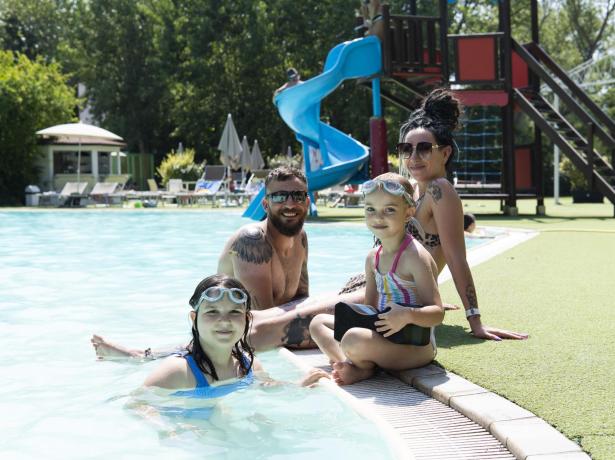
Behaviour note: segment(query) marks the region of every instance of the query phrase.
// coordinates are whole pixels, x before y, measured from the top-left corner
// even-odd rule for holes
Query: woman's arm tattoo
[[[442,191],[440,187],[440,186],[433,182],[428,185],[428,191],[433,197],[435,202],[437,203],[442,197]]]
[[[266,238],[263,230],[258,228],[246,228],[241,231],[231,246],[231,252],[239,257],[243,261],[257,264],[261,264],[270,262],[272,257],[273,251],[272,246]]]
[[[476,293],[475,287],[471,284],[467,286],[466,291],[465,293],[468,301],[469,307],[467,308],[478,308],[477,298]]]

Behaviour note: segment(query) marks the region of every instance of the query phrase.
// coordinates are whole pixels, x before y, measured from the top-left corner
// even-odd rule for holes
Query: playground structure
[[[341,44],[332,49],[327,58],[323,74],[279,94],[274,100],[282,118],[297,134],[298,140],[302,143],[310,192],[357,178],[368,159],[367,149],[355,140],[351,150],[344,151],[350,137],[319,121],[321,100],[346,78],[361,78],[360,83],[372,88],[373,116],[370,121],[370,172],[373,177],[387,170],[386,128],[381,111],[381,99],[410,111],[434,87],[449,86],[466,107],[488,109],[489,119],[478,117],[478,124],[485,123],[482,134],[496,135],[500,140],[489,147],[501,151],[488,161],[497,161],[500,170],[496,181],[490,181],[483,170],[480,181],[467,175],[456,186],[462,199],[499,199],[505,214],[517,215],[517,199],[536,199],[536,214],[545,214],[542,168],[542,137],[543,133],[586,176],[591,190],[600,192],[615,205],[615,123],[588,95],[540,46],[537,0],[529,0],[531,11],[531,43],[519,44],[511,35],[510,0],[497,0],[499,23],[498,32],[460,35],[448,34],[448,0],[439,0],[439,16],[421,16],[416,14],[416,0],[411,0],[409,15],[390,14],[389,5],[383,5],[379,36],[380,46],[375,45],[376,37],[370,36]],[[534,125],[533,143],[521,145],[515,142],[514,124],[516,111],[526,114]],[[556,109],[541,93],[541,86],[546,87],[560,99],[560,108]],[[263,196],[243,215],[255,218],[265,217],[259,203]],[[496,118],[500,119],[499,127],[488,127]],[[327,79],[328,85],[322,85],[323,78]],[[482,173],[470,170],[469,175]]]

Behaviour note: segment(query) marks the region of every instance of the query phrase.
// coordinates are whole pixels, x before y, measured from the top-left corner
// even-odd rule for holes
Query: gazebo
[[[110,176],[118,178],[117,182],[126,182],[121,177],[121,158],[126,155],[120,151],[127,146],[121,137],[101,128],[83,123],[71,123],[50,127],[37,132],[39,139],[39,148],[42,154],[39,164],[41,171],[39,183],[43,191],[61,190],[66,182],[87,182],[89,190],[97,182],[102,182]]]

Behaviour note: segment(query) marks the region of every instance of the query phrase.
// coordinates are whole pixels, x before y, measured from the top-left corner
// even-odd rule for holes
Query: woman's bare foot
[[[370,377],[374,374],[374,368],[367,369],[358,367],[347,361],[339,362],[333,363],[333,370],[332,375],[335,382],[339,385],[350,385],[359,381],[364,380]]]
[[[145,358],[145,352],[140,350],[130,349],[124,347],[107,341],[102,337],[94,334],[90,340],[95,350],[96,355],[99,360],[107,359],[130,358]]]

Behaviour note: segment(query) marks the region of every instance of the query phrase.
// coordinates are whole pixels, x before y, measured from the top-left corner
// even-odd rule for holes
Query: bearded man
[[[284,166],[271,171],[265,180],[266,194],[262,204],[267,214],[266,219],[260,222],[244,225],[227,240],[218,262],[218,272],[238,279],[251,294],[253,302],[253,322],[249,337],[252,346],[257,350],[266,350],[281,346],[292,348],[316,348],[309,334],[309,324],[314,316],[321,313],[333,313],[334,305],[340,301],[355,303],[363,301],[362,291],[338,295],[325,294],[319,297],[309,297],[309,285],[307,268],[308,254],[308,241],[303,226],[310,206],[306,177],[300,169]],[[91,340],[99,358],[111,356],[125,356],[156,359],[165,356],[177,350],[163,350],[159,351],[130,349],[108,342],[102,337],[94,335]]]

